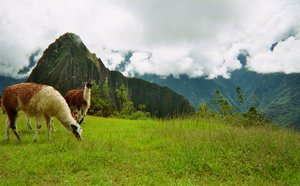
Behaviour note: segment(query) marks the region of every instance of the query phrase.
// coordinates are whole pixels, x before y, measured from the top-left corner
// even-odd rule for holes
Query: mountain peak
[[[63,93],[67,91],[72,88],[82,88],[82,82],[90,81],[94,77],[98,77],[96,80],[99,80],[99,75],[100,71],[105,69],[99,69],[104,66],[99,58],[97,59],[96,55],[91,53],[86,47],[81,40],[79,36],[73,33],[65,33],[57,39],[44,51],[43,56],[39,60],[35,68],[34,68],[27,81],[33,81],[33,82],[51,85],[55,87]],[[66,79],[68,83],[66,85]]]
[[[64,34],[57,39],[56,42],[60,42],[65,43],[71,42],[71,43],[75,44],[75,46],[79,47],[83,47],[83,46],[85,47],[80,37],[77,35],[73,33],[68,32]]]

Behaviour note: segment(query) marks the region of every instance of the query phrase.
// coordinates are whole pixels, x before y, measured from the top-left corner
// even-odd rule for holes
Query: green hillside
[[[58,121],[54,120],[56,132],[51,134],[52,138],[51,142],[48,141],[44,123],[41,130],[36,143],[32,142],[34,131],[27,131],[24,114],[21,112],[17,122],[19,135],[22,141],[18,142],[12,134],[10,142],[5,141],[4,126],[0,127],[0,185],[112,185],[217,185],[221,184],[236,185],[300,185],[300,134],[294,131],[275,129],[271,127],[257,127],[243,128],[232,126],[219,120],[204,120],[199,118],[166,120],[130,120],[110,119],[88,116],[85,124],[82,125],[83,131],[83,141],[77,142],[73,135],[64,129]],[[0,123],[5,123],[6,117],[0,113]]]
[[[186,97],[195,108],[201,103],[207,103],[212,108],[216,107],[214,106],[213,101],[216,90],[219,90],[238,111],[245,112],[252,104],[257,103],[259,111],[267,115],[267,119],[271,119],[275,122],[281,125],[300,129],[300,74],[285,74],[281,73],[263,74],[257,74],[259,73],[249,71],[244,68],[240,70],[232,72],[232,75],[230,79],[219,78],[210,80],[211,79],[199,78],[188,78],[185,74],[177,78],[170,76],[164,79],[154,75],[148,75],[140,76],[138,77],[148,81],[156,83],[162,86],[167,86],[177,93]],[[239,104],[237,99],[236,88],[239,85],[246,96],[248,98],[243,106]],[[251,100],[252,95],[258,96],[257,100]]]

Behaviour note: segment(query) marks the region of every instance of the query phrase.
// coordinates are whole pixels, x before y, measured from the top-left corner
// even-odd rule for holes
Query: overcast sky
[[[129,51],[134,52],[123,74],[129,76],[135,73],[143,74],[148,73],[153,73],[164,76],[171,75],[187,74],[191,77],[199,77],[204,76],[210,78],[221,76],[229,79],[231,71],[241,68],[241,64],[236,58],[241,52],[248,53],[247,64],[248,69],[262,73],[281,72],[287,73],[300,72],[300,0],[148,0],[50,0],[46,1],[36,0],[0,0],[0,75],[15,77],[19,77],[18,72],[29,64],[29,58],[32,53],[44,50],[61,35],[68,31],[79,35],[91,52],[96,53],[97,57],[101,58],[106,66],[112,70],[116,68],[124,59],[125,54]],[[279,42],[275,47],[271,50],[272,44]]]

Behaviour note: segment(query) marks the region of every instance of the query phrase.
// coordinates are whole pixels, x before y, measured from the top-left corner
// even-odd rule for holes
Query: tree
[[[146,105],[142,104],[140,104],[139,106],[138,104],[138,108],[140,111],[144,111],[146,109]]]
[[[111,116],[115,110],[115,108],[111,101],[110,100],[109,93],[109,89],[107,83],[105,83],[100,89],[100,87],[94,80],[90,83],[92,83],[91,100],[91,106],[89,110],[89,113],[93,115],[101,116],[106,117]]]
[[[238,100],[241,104],[244,103],[244,97],[241,89],[239,85],[236,89],[236,93],[238,94],[237,100],[238,98]]]
[[[258,112],[257,107],[258,109],[258,105],[257,103],[253,103],[249,108],[247,112],[243,113],[242,114],[244,118],[246,118],[249,125],[255,125],[260,124],[264,122],[264,116],[260,113]],[[236,88],[236,92],[238,95],[237,99],[242,105],[246,99],[242,92],[241,88],[239,86]],[[251,97],[253,101],[257,99],[257,96],[253,95]]]
[[[119,89],[116,89],[115,91],[117,94],[117,96],[119,100],[120,106],[120,110],[122,111],[124,109],[125,105],[128,101],[128,94],[124,85],[122,84]]]
[[[109,87],[107,83],[108,82],[105,82],[102,87],[102,94],[103,98],[108,99],[106,100],[110,100],[109,91]]]
[[[233,106],[231,106],[227,99],[223,97],[223,95],[219,92],[221,91],[216,90],[215,98],[213,102],[215,105],[219,106],[219,110],[222,115],[227,115],[232,113],[235,109]]]
[[[203,116],[207,115],[210,109],[208,105],[206,103],[202,103],[200,104],[199,104],[197,108],[198,108],[199,112],[200,115]]]

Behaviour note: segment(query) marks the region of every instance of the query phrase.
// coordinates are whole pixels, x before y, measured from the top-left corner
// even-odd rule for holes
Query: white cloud
[[[145,74],[157,74],[163,76],[168,76],[171,72],[176,77],[181,74],[186,74],[191,72],[190,76],[192,77],[199,76],[199,73],[202,73],[202,66],[197,64],[189,55],[189,49],[182,46],[162,46],[151,49],[151,52],[135,52],[130,59],[131,63],[127,66],[127,70],[124,75],[129,75],[132,73],[138,73],[142,75]],[[197,74],[193,73],[197,72]]]
[[[300,56],[299,52],[300,46],[300,42],[299,38],[291,37],[290,36],[287,40],[279,42],[272,52],[270,50],[264,51],[255,55],[255,56],[249,58],[249,68],[252,70],[262,73],[280,72],[289,73],[295,73],[300,72]],[[268,61],[267,63],[264,61]]]
[[[104,48],[99,52],[101,55],[101,60],[105,62],[107,68],[111,69],[115,69],[119,64],[125,60],[126,59],[122,56],[125,55],[119,52],[115,52],[106,48]]]
[[[171,74],[175,75],[186,74],[192,77],[206,76],[211,79],[220,76],[229,78],[231,71],[242,67],[236,58],[241,50],[246,50],[249,54],[247,67],[252,70],[263,73],[278,72],[290,73],[295,72],[300,72],[299,62],[300,48],[299,41],[300,15],[300,0],[254,0],[250,1],[238,0],[218,0],[214,1],[208,0],[167,0],[163,1],[153,0],[56,0],[49,1],[29,0],[12,0],[8,1],[0,0],[0,75],[15,76],[20,68],[28,64],[28,58],[30,54],[40,48],[43,50],[60,35],[66,32],[73,32],[79,35],[90,50],[99,56],[108,68],[115,69],[124,59],[126,50],[136,51],[130,59],[131,63],[127,65],[124,74],[129,75],[135,73],[154,73],[164,76]],[[272,52],[270,48],[275,42],[279,42]]]
[[[0,13],[0,75],[19,77],[17,73],[19,69],[28,64],[28,59],[30,55],[38,49],[44,49],[58,37],[66,32],[73,32],[79,35],[90,50],[96,53],[99,57],[104,48],[115,49],[128,49],[128,43],[132,46],[137,46],[142,34],[142,27],[135,17],[128,11],[108,1],[86,0],[54,0],[50,1],[28,0],[13,0],[7,1],[1,0]],[[115,59],[115,55],[111,57],[105,57],[108,59],[112,58]]]

